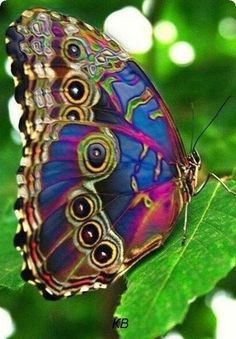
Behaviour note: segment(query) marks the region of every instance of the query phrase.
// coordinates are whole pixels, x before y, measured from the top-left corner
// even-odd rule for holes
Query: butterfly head
[[[192,164],[193,165],[199,168],[198,169],[202,168],[201,167],[201,159],[199,153],[196,149],[193,149],[191,155],[190,153],[189,159]]]

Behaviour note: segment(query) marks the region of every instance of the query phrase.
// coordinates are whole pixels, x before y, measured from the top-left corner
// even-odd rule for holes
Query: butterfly
[[[176,220],[183,208],[187,209],[192,197],[196,193],[201,162],[198,152],[194,149],[188,156],[167,107],[159,93],[142,69],[137,64],[112,38],[78,19],[45,9],[36,8],[24,11],[17,21],[9,26],[7,33],[7,53],[12,59],[12,73],[15,79],[15,99],[22,107],[23,112],[19,125],[23,141],[23,155],[17,174],[18,198],[15,204],[18,226],[14,242],[24,258],[22,278],[36,285],[45,298],[52,300],[106,287],[123,274],[140,259],[163,244],[175,225]]]

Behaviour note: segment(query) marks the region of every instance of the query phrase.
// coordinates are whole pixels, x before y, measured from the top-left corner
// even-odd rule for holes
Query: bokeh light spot
[[[1,307],[0,308],[0,339],[4,339],[8,338],[14,334],[15,330],[15,325],[9,312],[9,311]]]
[[[216,338],[217,339],[235,339],[236,335],[236,324],[235,320],[236,308],[236,300],[232,298],[229,294],[224,291],[218,291],[213,296],[211,301],[211,305],[212,309],[215,314],[217,319]]]
[[[171,331],[166,335],[165,335],[163,339],[184,339],[182,335],[179,333],[175,331]]]
[[[9,58],[8,57],[5,61],[5,70],[7,74],[11,77],[12,77],[11,68],[12,60]]]
[[[180,41],[175,43],[170,47],[169,52],[169,56],[172,62],[178,65],[183,66],[187,66],[191,64],[195,60],[196,54],[195,56],[195,51],[192,45],[189,43],[185,41]]]
[[[236,19],[232,17],[225,17],[219,22],[218,29],[220,35],[225,39],[231,40],[236,38]]]
[[[144,0],[142,4],[142,11],[144,15],[148,15],[149,14],[151,9],[152,9],[153,5],[153,2],[156,0]]]
[[[162,43],[164,43],[166,44],[174,42],[177,37],[177,31],[176,27],[171,21],[163,20],[163,21],[156,22],[158,23],[154,26],[154,35],[156,39]]]
[[[19,131],[18,124],[19,126],[19,121],[22,114],[22,110],[21,105],[17,103],[13,95],[9,100],[8,103],[9,118],[12,126],[16,131]]]
[[[109,35],[119,42],[128,52],[135,53],[144,53],[148,51],[152,46],[152,27],[150,23],[147,19],[136,7],[129,6],[114,12],[109,15],[106,19],[104,25],[104,31]]]

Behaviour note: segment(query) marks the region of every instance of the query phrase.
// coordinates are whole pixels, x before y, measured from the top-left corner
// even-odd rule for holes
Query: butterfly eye
[[[201,163],[201,159],[199,153],[198,154],[197,150],[194,149],[192,152],[192,155],[194,160],[196,164],[200,164]]]
[[[85,196],[78,196],[72,200],[70,208],[70,211],[75,220],[81,221],[86,219],[91,216],[94,210],[94,205],[92,200]]]
[[[106,158],[106,149],[102,144],[98,143],[93,143],[88,146],[87,152],[87,156],[90,166],[97,169],[101,167],[103,165],[104,161]]]
[[[114,243],[113,243],[109,241],[103,241],[93,250],[92,255],[92,260],[94,263],[95,264],[101,268],[111,265],[116,260],[117,256],[117,249]]]
[[[94,246],[100,239],[102,235],[101,225],[94,221],[90,221],[81,226],[78,233],[78,240],[81,245],[88,248]]]
[[[89,89],[88,86],[85,81],[75,78],[77,79],[70,79],[65,85],[65,94],[69,101],[77,104],[82,103],[87,99],[89,93]]]

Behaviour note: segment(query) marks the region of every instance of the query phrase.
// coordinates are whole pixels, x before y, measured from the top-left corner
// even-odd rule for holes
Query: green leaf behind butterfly
[[[212,290],[217,282],[227,274],[236,265],[236,197],[226,192],[220,183],[212,182],[197,196],[193,199],[189,207],[187,241],[185,246],[181,246],[183,231],[183,215],[179,220],[174,231],[165,244],[163,248],[156,251],[145,260],[141,261],[139,265],[128,274],[128,284],[127,291],[122,295],[121,302],[116,311],[116,317],[128,318],[129,322],[128,328],[120,329],[119,333],[122,338],[131,338],[138,337],[143,339],[156,337],[164,334],[175,325],[182,322],[190,304],[195,298]],[[236,191],[235,181],[227,181],[227,185]]]
[[[13,206],[12,202],[8,204],[8,205],[1,218],[1,225],[0,248],[1,253],[0,258],[0,267],[1,271],[0,276],[0,288],[5,287],[12,289],[17,289],[23,286],[23,282],[21,278],[19,273],[21,269],[22,264],[22,260],[21,256],[17,252],[13,245],[13,240],[15,232],[16,225],[17,223],[16,219],[14,215]]]

